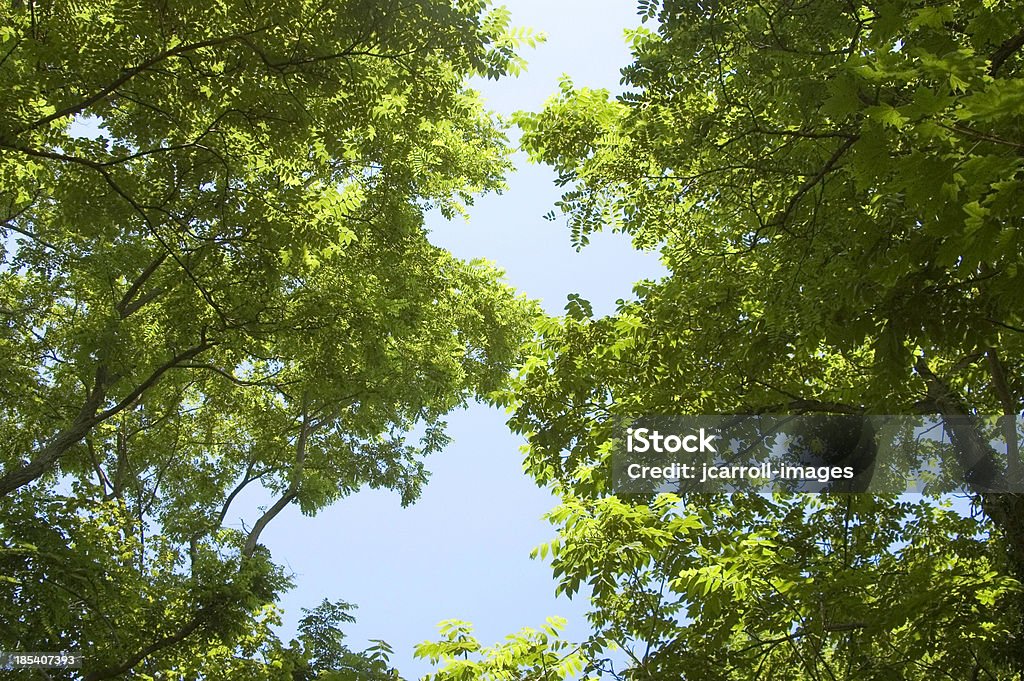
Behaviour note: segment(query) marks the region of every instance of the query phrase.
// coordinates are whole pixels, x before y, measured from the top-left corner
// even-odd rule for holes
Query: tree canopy
[[[639,283],[612,315],[596,318],[587,299],[573,295],[562,318],[542,317],[485,262],[461,262],[425,238],[424,210],[456,215],[481,192],[500,190],[509,165],[503,128],[465,85],[470,77],[498,78],[521,68],[516,46],[535,40],[482,0],[167,2],[14,0],[0,8],[0,257],[0,584],[0,650],[76,650],[85,654],[84,679],[394,679],[386,643],[353,652],[342,637],[352,606],[329,599],[305,611],[293,642],[278,639],[276,599],[291,581],[260,540],[263,530],[290,504],[310,514],[364,486],[391,489],[411,503],[428,477],[423,458],[445,446],[444,416],[471,398],[510,406],[510,428],[527,437],[526,472],[563,498],[549,516],[560,534],[536,554],[551,561],[559,593],[590,592],[592,635],[569,643],[557,619],[484,648],[466,622],[450,621],[417,654],[440,666],[435,681],[596,676],[620,679],[1003,679],[1024,673],[1024,496],[1016,429],[1010,428],[1006,452],[993,450],[976,425],[983,415],[1021,416],[1024,52],[1024,7],[1008,0],[801,0],[642,0],[620,97],[565,81],[542,111],[517,114],[525,151],[555,169],[564,194],[550,217],[564,216],[579,248],[601,228],[626,232],[637,248],[660,249],[669,275]],[[978,513],[951,509],[942,500],[860,495],[615,495],[606,474],[614,423],[649,414],[932,414],[951,421],[954,449],[979,470]],[[240,499],[255,487],[271,500],[238,530],[229,521]]]
[[[1,648],[8,650],[78,650],[86,655],[84,678],[293,678],[272,632],[273,604],[289,580],[259,541],[263,529],[290,503],[308,515],[363,486],[397,490],[403,503],[414,501],[427,477],[423,458],[445,445],[444,415],[470,398],[485,399],[504,384],[534,312],[486,262],[462,262],[427,242],[422,213],[433,207],[455,215],[480,192],[499,190],[508,165],[502,128],[465,85],[470,76],[498,77],[520,68],[515,46],[532,35],[508,27],[508,13],[481,2],[166,2],[153,5],[121,0],[64,3],[31,1],[4,3],[0,17],[0,208],[3,241],[0,268],[0,478]],[[231,530],[232,503],[253,486],[272,496],[262,514]],[[311,643],[294,649],[325,672],[344,656],[336,645],[328,655]],[[329,631],[339,613],[319,612]]]
[[[737,3],[645,2],[659,29],[629,32],[636,61],[623,70],[626,93],[613,101],[606,92],[575,88],[569,80],[541,113],[519,115],[525,146],[536,160],[551,164],[569,189],[558,203],[580,245],[597,229],[625,230],[639,247],[660,247],[671,276],[660,282],[639,282],[636,302],[623,303],[617,315],[592,321],[583,307],[571,306],[569,318],[543,329],[542,362],[529,365],[516,426],[529,431],[534,412],[545,424],[535,449],[539,456],[550,433],[553,453],[569,440],[548,427],[562,397],[566,423],[580,423],[610,402],[621,412],[722,413],[780,409],[890,413],[1018,413],[1020,397],[1020,200],[1020,10],[1012,3],[888,3],[878,6],[824,2]]]
[[[623,71],[623,95],[578,87],[568,78],[541,111],[517,114],[527,152],[556,170],[564,192],[550,218],[565,217],[579,248],[599,229],[624,231],[638,248],[659,248],[670,274],[660,281],[641,281],[611,316],[595,318],[587,300],[571,295],[565,317],[538,322],[538,338],[507,401],[513,412],[510,426],[528,438],[527,469],[539,483],[553,485],[564,503],[549,515],[560,535],[537,554],[549,555],[560,591],[591,590],[591,637],[572,645],[550,631],[532,648],[515,639],[484,649],[464,625],[421,647],[421,654],[442,664],[435,679],[568,678],[563,661],[584,667],[588,675],[624,679],[820,679],[1015,678],[1021,671],[1024,511],[1019,493],[977,495],[983,516],[950,511],[935,500],[860,496],[719,495],[618,497],[609,486],[608,465],[616,423],[656,414],[935,414],[953,423],[953,441],[964,461],[983,462],[984,480],[998,490],[1018,489],[1021,466],[1012,428],[1006,453],[991,448],[975,426],[982,415],[1021,416],[1023,158],[1024,8],[1012,2],[894,0],[883,2],[642,0],[639,14],[651,26],[627,31],[634,59]]]

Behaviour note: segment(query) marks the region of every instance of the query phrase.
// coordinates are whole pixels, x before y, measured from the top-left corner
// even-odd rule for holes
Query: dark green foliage
[[[982,495],[976,499],[985,516],[962,517],[927,499],[917,503],[865,496],[697,496],[626,500],[610,495],[607,469],[615,423],[643,416],[748,413],[937,414],[959,424],[953,442],[964,461],[982,462],[996,488],[1022,476],[1018,452],[1000,456],[983,441],[973,419],[986,414],[1020,415],[1024,390],[1024,241],[1024,6],[1017,2],[892,0],[883,3],[667,0],[639,3],[639,16],[654,25],[628,32],[634,61],[623,70],[624,93],[619,99],[566,82],[542,111],[517,115],[528,153],[555,169],[565,192],[557,205],[580,248],[600,228],[626,232],[638,248],[660,248],[669,276],[636,284],[634,301],[620,301],[616,314],[595,319],[573,298],[564,318],[539,322],[538,339],[507,402],[515,409],[509,425],[529,439],[526,468],[539,483],[553,485],[564,503],[549,515],[560,536],[537,552],[551,555],[559,591],[592,590],[591,637],[557,657],[585,662],[590,675],[623,679],[1012,679],[1024,671],[1020,581],[1024,573],[1024,507],[1018,494]],[[484,649],[473,639],[456,644],[450,635],[424,653],[453,649],[437,679],[567,678],[571,672],[537,661],[559,647],[525,648],[515,641]]]

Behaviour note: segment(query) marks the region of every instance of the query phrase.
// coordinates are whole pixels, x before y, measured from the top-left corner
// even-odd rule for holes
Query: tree
[[[636,679],[782,679],[819,680],[1016,678],[1014,612],[1005,606],[1021,585],[992,560],[990,528],[955,511],[921,500],[915,503],[868,495],[797,496],[703,495],[685,502],[675,495],[661,495],[644,505],[610,495],[599,499],[567,496],[549,518],[560,527],[559,538],[539,548],[543,556],[550,550],[559,592],[591,591],[590,637],[578,643],[567,642],[558,631],[524,632],[484,649],[465,626],[442,628],[442,640],[421,645],[417,653],[441,665],[430,681],[545,679],[593,678]]]
[[[464,83],[471,76],[499,77],[520,67],[514,48],[530,34],[508,29],[508,13],[481,2],[167,2],[151,5],[119,0],[64,4],[29,0],[0,8],[0,206],[3,240],[0,272],[0,559],[4,564],[1,647],[8,650],[80,650],[86,655],[85,679],[165,676],[206,650],[246,658],[264,645],[269,605],[289,582],[259,542],[264,528],[290,503],[309,514],[363,486],[393,489],[409,504],[427,478],[422,458],[445,446],[443,415],[471,398],[486,398],[503,384],[534,312],[487,263],[459,261],[427,242],[421,215],[432,206],[451,216],[482,191],[499,190],[507,164],[504,135]],[[273,496],[265,511],[242,531],[227,529],[233,503],[245,489],[260,486]]]
[[[591,231],[607,227],[629,233],[639,247],[660,246],[671,275],[660,282],[639,282],[636,302],[621,302],[617,315],[593,321],[584,306],[570,304],[568,318],[545,325],[533,360],[526,365],[512,427],[531,436],[530,465],[540,481],[571,477],[576,468],[599,460],[608,415],[792,412],[936,414],[949,419],[962,456],[987,461],[983,487],[1020,491],[1021,469],[1015,431],[1009,428],[1010,456],[1002,459],[981,438],[971,421],[986,413],[1019,417],[1021,406],[1020,222],[1022,210],[1020,114],[1022,49],[1021,9],[1012,4],[974,2],[855,4],[836,2],[737,2],[642,4],[646,16],[658,16],[658,30],[630,32],[636,61],[623,71],[628,92],[612,102],[606,92],[577,89],[568,80],[541,113],[519,115],[525,145],[535,159],[553,165],[567,189],[559,204],[582,247]],[[982,496],[982,504],[1024,566],[1024,515],[1019,494]]]
[[[571,593],[587,583],[593,591],[592,637],[582,644],[593,673],[624,678],[1009,678],[1023,670],[1020,580],[1024,573],[1024,518],[1016,428],[1008,429],[1008,457],[993,450],[978,432],[982,415],[1020,416],[1022,391],[1021,216],[1024,13],[1019,3],[897,0],[891,2],[643,0],[640,14],[657,25],[628,32],[635,58],[623,72],[624,94],[617,98],[565,82],[541,112],[519,114],[524,146],[535,160],[552,165],[566,190],[557,206],[581,248],[599,228],[625,231],[639,248],[660,248],[669,276],[636,284],[634,301],[620,301],[616,314],[595,320],[586,300],[571,296],[565,318],[540,321],[539,337],[510,396],[511,427],[528,437],[527,468],[539,483],[556,485],[564,503],[551,514],[559,529],[553,568],[561,589]],[[981,461],[980,487],[1014,492],[977,497],[989,520],[958,517],[933,505],[869,497],[615,497],[606,474],[616,423],[651,415],[809,413],[841,414],[934,414],[952,423],[954,446],[964,461]],[[530,666],[507,663],[507,647],[489,654],[488,678],[533,678]],[[439,679],[467,678],[450,664]]]
[[[631,90],[619,100],[566,83],[544,112],[519,116],[526,146],[535,159],[552,164],[570,187],[560,203],[581,246],[592,230],[608,226],[630,232],[639,246],[661,245],[672,275],[664,281],[639,283],[636,302],[623,303],[615,316],[593,321],[577,306],[563,323],[547,325],[536,362],[527,365],[513,427],[532,434],[531,461],[541,480],[595,458],[595,439],[582,433],[610,413],[622,416],[656,413],[742,413],[772,411],[936,415],[972,419],[985,414],[1019,415],[1021,336],[1019,288],[1021,192],[1019,115],[1021,45],[1019,7],[1004,4],[895,2],[876,7],[824,2],[806,3],[664,3],[655,33],[641,29],[631,34],[636,60],[624,73]],[[1021,468],[1015,439],[1007,462],[1000,462],[970,426],[956,432],[961,452],[990,459],[989,487],[1019,490]],[[1024,556],[1020,496],[1000,495],[981,499],[1020,560]]]
[[[296,680],[347,681],[393,681],[399,678],[396,670],[387,666],[392,649],[383,641],[374,641],[372,647],[362,652],[353,652],[343,643],[345,636],[339,627],[343,623],[353,623],[356,619],[349,612],[357,606],[341,601],[333,603],[325,599],[313,609],[301,609],[304,615],[298,626],[299,638],[284,652],[278,647],[272,666],[280,659],[280,668],[284,673],[283,678]]]

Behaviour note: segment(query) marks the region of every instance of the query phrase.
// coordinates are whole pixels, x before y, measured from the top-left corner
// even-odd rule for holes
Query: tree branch
[[[193,618],[180,628],[177,632],[160,638],[136,653],[118,665],[91,672],[83,677],[83,681],[98,681],[120,675],[129,671],[136,665],[152,653],[167,647],[181,642],[199,628],[203,621],[201,615],[196,613]]]
[[[144,297],[133,302],[133,301],[147,281],[167,258],[167,252],[165,251],[159,255],[151,262],[135,280],[121,299],[115,306],[115,309],[123,320],[136,311],[153,297]]]
[[[842,157],[859,138],[859,135],[850,135],[842,143],[819,171],[802,185],[791,198],[781,216],[777,219],[776,224],[780,226],[784,226],[790,215],[804,195],[812,189],[820,182],[834,169]]]
[[[183,362],[190,359],[215,346],[216,342],[204,340],[200,344],[180,353],[158,367],[143,381],[116,404],[100,413],[96,417],[97,422],[104,420],[118,413],[131,405],[137,400],[168,371],[174,368],[180,368]]]
[[[930,369],[927,360],[923,357],[919,357],[915,365],[915,371],[926,383],[929,401],[943,418],[944,423],[949,430],[951,439],[966,480],[973,490],[980,492],[1003,491],[1007,490],[1007,480],[999,468],[992,447],[979,435],[974,419],[962,401],[946,383]]]
[[[1016,484],[1020,482],[1020,457],[1017,433],[1017,417],[1019,410],[1019,401],[1012,395],[1007,383],[1003,366],[997,351],[991,347],[986,353],[993,383],[993,388],[1002,405],[1004,417],[1002,421],[1007,450],[1007,476],[1011,484]]]
[[[165,60],[207,47],[211,47],[243,39],[264,31],[268,27],[261,27],[252,31],[209,39],[192,43],[181,44],[172,49],[161,52],[133,67],[126,70],[116,79],[93,94],[78,103],[66,106],[49,115],[35,121],[16,131],[15,134],[20,134],[46,125],[55,120],[78,114],[113,93],[120,87],[140,73]]]
[[[1002,66],[1010,57],[1024,46],[1024,29],[1021,32],[1005,41],[996,51],[993,55],[990,61],[989,75],[995,77]]]
[[[97,368],[93,387],[71,425],[59,433],[41,448],[31,461],[5,474],[0,480],[0,497],[4,496],[42,476],[69,449],[83,439],[93,427],[131,406],[167,372],[215,345],[212,341],[203,340],[200,344],[180,353],[155,369],[151,374],[116,404],[101,412],[97,413],[103,402],[111,377],[105,364],[100,364]]]
[[[252,556],[256,548],[261,533],[272,520],[290,503],[298,496],[302,478],[308,437],[314,428],[310,421],[308,413],[308,395],[303,395],[302,420],[296,446],[296,461],[287,490],[258,520],[248,535],[241,554],[247,558]]]
[[[97,422],[96,413],[104,399],[109,375],[104,364],[97,367],[93,385],[78,413],[70,425],[45,444],[29,462],[3,475],[0,479],[0,498],[31,482],[43,475],[69,448],[81,440]]]

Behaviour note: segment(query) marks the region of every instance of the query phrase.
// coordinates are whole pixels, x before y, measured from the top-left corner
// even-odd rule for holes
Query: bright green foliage
[[[582,671],[591,678],[740,680],[751,679],[863,681],[867,680],[1013,678],[1014,612],[1005,608],[1006,596],[1020,593],[1020,584],[992,562],[987,526],[931,503],[852,495],[825,497],[702,496],[687,503],[672,495],[657,496],[648,505],[630,504],[613,496],[595,500],[565,495],[564,504],[549,515],[561,533],[551,547],[558,590],[572,594],[586,585],[592,593],[591,636],[578,645],[547,637],[528,647],[518,637],[483,651],[473,639],[455,641],[449,631],[444,640],[419,648],[445,663],[434,678],[438,681],[466,679],[570,679]],[[536,674],[542,658],[544,674]]]
[[[559,637],[565,625],[565,619],[550,617],[540,631],[527,627],[507,637],[504,643],[484,648],[472,634],[472,628],[469,623],[456,620],[442,622],[439,627],[443,639],[436,642],[425,642],[417,646],[415,656],[429,660],[433,665],[444,664],[439,671],[424,678],[430,681],[467,681],[479,679],[489,681],[514,681],[520,679],[535,679],[539,681],[553,681],[575,676],[584,670],[586,661],[579,647],[570,649],[570,645]]]
[[[427,478],[422,459],[445,445],[443,416],[468,399],[488,396],[504,384],[533,314],[487,263],[463,263],[427,242],[421,215],[432,206],[452,216],[481,191],[500,190],[507,163],[504,134],[464,82],[473,75],[498,77],[522,65],[514,49],[534,36],[508,27],[507,11],[489,11],[485,1],[173,2],[154,5],[128,1],[48,2],[14,0],[0,7],[0,257],[0,541],[3,581],[1,650],[83,650],[88,679],[170,673],[259,677],[222,661],[265,648],[269,605],[287,582],[259,544],[261,531],[289,503],[309,514],[363,486],[393,489],[409,504]],[[275,500],[240,532],[230,506],[244,489],[262,486]],[[203,650],[207,667],[189,667]]]
[[[333,681],[390,681],[398,679],[397,671],[387,666],[392,649],[382,641],[374,641],[372,646],[364,652],[353,652],[343,644],[344,635],[339,628],[340,624],[354,622],[355,618],[348,612],[357,606],[340,601],[334,604],[325,599],[322,603],[311,610],[303,609],[304,616],[298,624],[299,638],[286,650],[278,649],[272,656],[271,667],[279,667],[281,671],[277,674],[283,679]],[[270,678],[277,678],[271,673]]]

